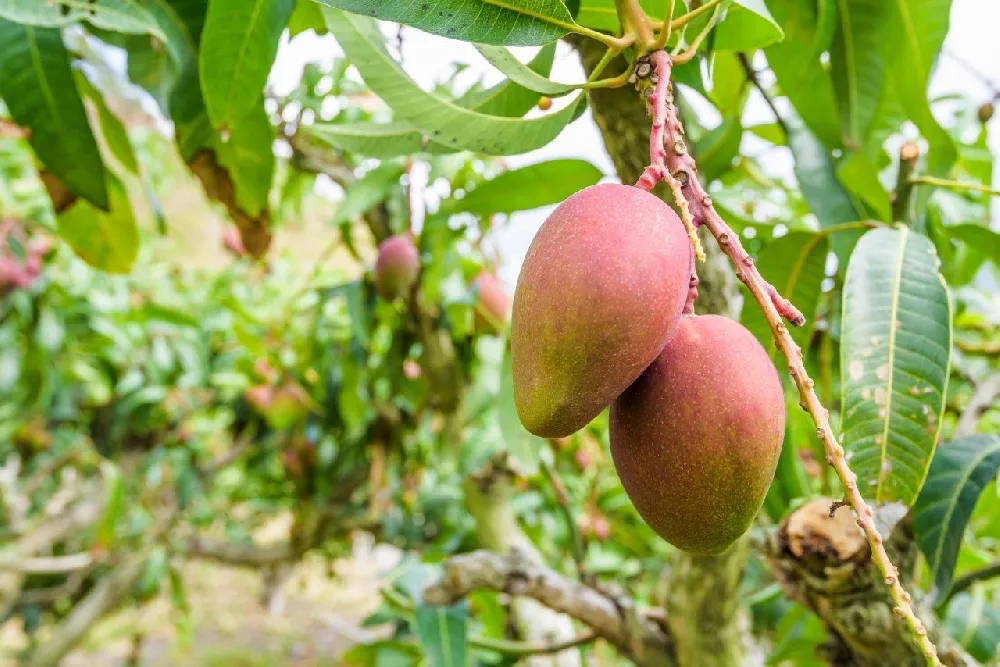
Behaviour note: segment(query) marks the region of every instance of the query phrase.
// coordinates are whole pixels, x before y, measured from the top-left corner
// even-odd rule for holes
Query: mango
[[[530,245],[516,286],[512,315],[511,347],[515,405],[524,428],[541,437],[565,437],[585,426],[633,382],[662,350],[681,315],[687,296],[691,270],[691,246],[681,221],[668,205],[650,193],[626,184],[599,184],[580,191],[559,205],[543,224]]]
[[[510,315],[511,305],[511,299],[497,278],[492,274],[484,270],[479,273],[473,280],[472,285],[476,295],[476,312],[475,321],[476,331],[480,333],[495,333],[503,330]]]
[[[418,252],[410,236],[406,234],[402,234],[389,237],[382,242],[378,248],[375,266],[375,279],[377,291],[382,298],[389,301],[393,300],[407,293],[415,283],[419,275],[420,265]]]
[[[784,434],[785,402],[778,374],[766,352],[749,331],[736,322],[720,316],[683,316],[666,347],[654,362],[612,405],[610,416],[611,453],[619,478],[639,514],[662,538],[680,549],[699,554],[721,553],[748,529],[762,504],[775,472]]]

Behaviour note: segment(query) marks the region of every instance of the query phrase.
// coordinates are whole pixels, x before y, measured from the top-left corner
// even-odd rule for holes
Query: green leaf
[[[538,455],[545,444],[543,440],[527,431],[522,424],[516,410],[514,399],[512,363],[509,343],[505,350],[501,369],[500,388],[498,399],[498,423],[508,451],[524,468],[530,474],[534,474],[539,468]]]
[[[961,223],[953,225],[947,225],[944,229],[952,238],[961,242],[984,253],[996,266],[1000,266],[1000,233],[984,225],[973,223]]]
[[[783,30],[771,15],[764,0],[734,0],[728,9],[724,18],[714,30],[714,46],[716,50],[748,51],[765,47],[781,40],[784,36]]]
[[[165,39],[156,22],[138,0],[0,0],[0,18],[33,27],[46,28],[57,28],[84,21],[98,28],[120,33],[142,34],[147,33]]]
[[[266,208],[275,168],[275,159],[272,147],[274,136],[274,131],[263,105],[263,100],[259,99],[255,109],[235,126],[225,141],[221,136],[218,140],[216,148],[219,161],[229,172],[235,184],[237,205],[251,216],[257,217]]]
[[[983,591],[975,591],[975,594],[963,593],[957,595],[949,604],[943,623],[944,628],[971,656],[981,664],[991,664],[1000,645],[1000,613],[986,597]]]
[[[279,41],[294,8],[295,0],[210,0],[199,54],[201,87],[209,117],[216,128],[232,128],[251,112],[260,99],[278,49]]]
[[[888,193],[881,184],[876,166],[866,155],[860,152],[851,152],[837,166],[837,177],[844,186],[863,200],[875,213],[879,220],[886,222],[892,222],[891,204]]]
[[[784,131],[779,123],[774,122],[770,123],[753,125],[745,129],[764,140],[777,146],[783,146],[787,143]]]
[[[717,52],[712,59],[711,78],[712,84],[711,99],[724,117],[739,116],[746,98],[748,83],[745,72],[739,58],[738,54],[729,52]]]
[[[806,231],[792,231],[766,245],[756,258],[756,265],[763,276],[775,287],[779,294],[789,299],[807,318],[807,326],[789,328],[792,337],[800,347],[807,349],[820,299],[821,286],[826,274],[826,260],[830,249],[829,234]],[[743,310],[741,321],[757,338],[773,359],[776,352],[774,340],[767,323],[760,309],[752,301]]]
[[[348,188],[331,221],[334,225],[353,220],[389,198],[394,190],[399,187],[401,177],[406,170],[402,165],[395,163],[383,163],[368,172]]]
[[[0,19],[0,93],[14,121],[30,130],[30,144],[45,166],[63,181],[70,190],[102,209],[108,209],[108,187],[105,181],[105,170],[95,138],[91,131],[84,106],[76,88],[69,54],[63,44],[60,30],[53,28],[34,28]]]
[[[738,154],[743,131],[739,116],[724,119],[720,125],[707,133],[696,141],[693,151],[698,161],[698,169],[705,183],[709,183],[723,174],[731,168],[735,157]]]
[[[844,136],[855,146],[862,146],[878,110],[880,96],[883,92],[884,62],[881,48],[885,0],[836,0],[838,11],[838,23],[830,52],[831,70]]]
[[[414,645],[395,640],[381,640],[367,644],[359,644],[353,647],[341,656],[346,665],[357,667],[416,667],[423,662],[419,647]]]
[[[126,493],[125,486],[121,472],[117,465],[107,460],[101,460],[100,467],[104,485],[105,499],[100,516],[95,526],[95,541],[99,548],[109,550],[113,545],[117,523],[125,513],[126,505]]]
[[[929,239],[902,227],[873,229],[860,239],[848,265],[843,294],[841,353],[843,420],[843,440],[862,495],[880,504],[894,502],[910,505],[915,501],[927,474],[941,427],[950,362],[951,340],[951,308],[947,288],[939,272],[941,264]]]
[[[468,612],[464,604],[447,607],[418,604],[414,610],[414,616],[417,634],[427,659],[429,667],[467,667],[467,632]]]
[[[461,199],[449,201],[446,205],[449,212],[465,211],[479,215],[488,215],[494,213],[510,213],[559,203],[575,193],[598,182],[603,174],[588,161],[577,159],[556,159],[527,166],[505,172],[471,190]]]
[[[929,143],[930,173],[940,176],[945,174],[956,159],[957,154],[951,138],[932,115],[927,95],[930,73],[948,31],[951,0],[885,0],[885,14],[879,26],[883,52],[894,90],[907,113]]]
[[[327,33],[325,20],[318,4],[312,0],[296,0],[296,6],[289,20],[288,25],[289,34],[292,38],[308,30],[312,30],[318,35],[322,35]]]
[[[560,96],[582,87],[583,84],[564,84],[553,81],[539,74],[530,67],[519,60],[507,49],[501,46],[494,46],[476,43],[475,47],[484,58],[498,70],[511,80],[529,90],[542,94],[552,96]]]
[[[79,201],[57,218],[57,232],[82,259],[95,268],[112,273],[128,273],[137,255],[139,244],[139,233],[127,192],[121,182],[108,171],[106,176],[108,188],[110,211],[105,212],[84,201]]]
[[[831,77],[820,62],[820,54],[815,51],[818,29],[816,12],[812,3],[799,0],[772,0],[771,6],[777,19],[785,31],[785,39],[765,49],[769,65],[774,73],[781,91],[794,107],[808,128],[828,147],[835,148],[842,144],[836,98]]]
[[[1000,437],[996,434],[982,434],[962,438],[942,444],[938,449],[930,466],[926,481],[913,509],[914,529],[919,547],[924,555],[933,581],[932,595],[940,601],[949,592],[962,539],[971,514],[982,492],[992,483],[1000,466]]]
[[[369,87],[385,101],[398,119],[407,121],[430,136],[432,140],[452,147],[492,155],[507,155],[523,153],[547,145],[574,118],[583,98],[579,95],[566,107],[558,112],[534,119],[524,120],[487,115],[464,108],[421,89],[412,81],[387,52],[377,25],[368,19],[349,13],[325,9],[328,26],[351,61],[361,73]]]
[[[317,0],[329,7],[392,22],[405,24],[436,35],[473,42],[496,45],[540,45],[555,41],[563,36],[575,25],[572,16],[561,0],[454,0],[387,2],[383,0]]]
[[[537,105],[541,95],[507,79],[488,89],[468,94],[458,101],[459,105],[487,115],[520,118]],[[551,70],[556,49],[556,43],[543,46],[528,64],[528,68],[543,77],[547,77]]]
[[[122,166],[133,174],[138,174],[138,164],[133,147],[123,123],[113,113],[108,106],[102,94],[81,70],[75,70],[75,79],[79,89],[84,97],[91,101],[95,109],[100,130],[104,143]]]

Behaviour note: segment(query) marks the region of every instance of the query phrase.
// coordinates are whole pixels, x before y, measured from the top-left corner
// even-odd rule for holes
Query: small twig
[[[716,6],[711,17],[706,24],[687,48],[674,56],[674,62],[678,64],[684,64],[694,58],[703,41],[714,26],[720,12],[721,6]]]
[[[683,144],[683,130],[668,92],[657,86],[657,92],[666,98],[666,126],[663,134],[665,150],[660,150],[669,172],[681,182],[696,225],[705,223],[735,267],[737,276],[745,285],[762,310],[777,345],[789,363],[788,371],[800,393],[800,402],[816,424],[816,434],[823,442],[829,463],[835,470],[845,490],[845,499],[852,508],[871,548],[872,558],[882,575],[895,605],[893,612],[907,622],[914,640],[931,665],[941,665],[936,649],[928,637],[926,628],[914,612],[910,602],[910,595],[901,587],[897,570],[889,558],[874,520],[874,513],[864,500],[858,488],[856,475],[849,468],[843,447],[836,441],[829,419],[829,412],[819,400],[814,389],[814,383],[804,367],[801,348],[796,344],[782,320],[783,316],[796,324],[804,323],[804,316],[787,301],[781,298],[773,287],[764,280],[740,242],[740,238],[721,218],[697,177],[697,166]],[[661,80],[670,78],[672,64],[668,55],[658,51],[651,59]],[[656,109],[665,102],[655,99],[651,102]],[[655,164],[646,169],[660,175]],[[649,178],[645,172],[639,184]]]
[[[983,355],[985,356],[1000,355],[1000,343],[990,342],[955,341],[955,345],[964,353],[972,355]]]
[[[995,374],[976,384],[975,391],[960,416],[954,432],[954,437],[964,437],[972,435],[976,432],[979,419],[986,412],[995,405],[995,401],[1000,395],[1000,374]]]
[[[94,564],[95,558],[91,553],[83,552],[68,555],[48,557],[35,557],[22,560],[17,559],[7,560],[0,557],[0,571],[12,571],[32,575],[45,575],[60,574],[89,568]]]
[[[784,119],[780,113],[770,93],[765,89],[760,80],[747,55],[742,52],[738,54],[738,58],[748,80],[759,92],[774,116],[776,122],[786,136],[788,135],[788,127]]]
[[[539,465],[553,489],[556,499],[570,535],[571,549],[576,566],[577,572],[582,581],[585,577],[585,548],[584,541],[573,515],[566,489],[553,466],[540,457]]]
[[[991,196],[1000,197],[1000,190],[993,189],[988,186],[977,183],[956,181],[928,176],[922,176],[918,177],[910,177],[909,183],[915,185],[926,185],[959,191],[969,191],[987,194]]]
[[[896,185],[894,189],[891,213],[893,221],[909,222],[911,215],[911,205],[913,186],[911,176],[915,170],[920,153],[919,146],[914,142],[906,141],[900,149]]]
[[[664,49],[672,33],[670,22],[673,16],[675,5],[675,0],[666,0],[665,7],[664,21],[661,26],[657,26],[659,33],[653,48],[656,51]]]
[[[947,595],[937,606],[940,608],[944,607],[956,595],[968,589],[975,584],[984,581],[1000,576],[1000,561],[998,561],[969,572],[958,578],[954,581],[950,590]]]
[[[1000,86],[970,63],[951,50],[946,48],[942,51],[946,56],[953,60],[990,90],[994,100],[1000,100]]]

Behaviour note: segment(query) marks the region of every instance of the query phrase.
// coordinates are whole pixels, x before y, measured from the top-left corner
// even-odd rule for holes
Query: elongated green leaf
[[[57,218],[57,233],[73,250],[76,254],[93,267],[111,273],[128,273],[137,255],[139,244],[139,232],[128,195],[122,183],[108,171],[106,175],[108,188],[110,211],[106,212],[96,208],[86,201],[79,201]]]
[[[454,0],[387,2],[383,0],[318,0],[322,5],[383,20],[406,24],[430,33],[461,40],[496,45],[540,45],[555,41],[566,34],[574,24],[572,16],[561,0]]]
[[[787,298],[800,309],[807,319],[807,325],[790,329],[793,338],[800,347],[806,347],[812,332],[812,327],[819,304],[822,282],[826,275],[825,267],[829,246],[829,234],[804,231],[791,231],[784,236],[767,244],[757,258],[756,263],[761,273],[776,289],[783,296]],[[773,359],[777,350],[773,337],[761,311],[752,302],[742,310],[741,322],[757,337]]]
[[[786,145],[787,141],[783,130],[777,122],[761,124],[751,126],[746,129],[755,135],[766,141],[775,145],[781,146]]]
[[[712,87],[710,97],[724,117],[740,116],[750,86],[738,54],[730,52],[716,52],[712,58],[711,77]]]
[[[35,28],[0,19],[0,94],[16,122],[31,131],[29,142],[42,162],[65,183],[70,190],[105,210],[108,206],[107,185],[104,178],[105,169],[81,99],[76,88],[69,55],[63,44],[60,31],[54,28]]]
[[[467,667],[467,632],[468,612],[464,605],[457,605],[449,607],[432,606],[421,604],[414,609],[414,615],[417,634],[428,661],[428,667]]]
[[[263,100],[259,99],[255,108],[234,127],[226,140],[219,139],[216,148],[220,164],[227,168],[236,186],[236,197],[238,205],[251,216],[257,216],[267,207],[268,199],[275,168],[275,159],[272,147],[274,139],[274,131],[263,105]]]
[[[739,117],[731,117],[723,120],[721,124],[704,135],[695,144],[694,153],[697,157],[699,171],[703,180],[708,183],[720,176],[730,169],[738,152],[743,132]]]
[[[884,68],[883,53],[881,49],[884,7],[886,3],[882,0],[836,0],[838,21],[831,50],[831,71],[844,134],[856,147],[863,144],[871,124],[878,110],[880,96],[883,92]]]
[[[384,163],[368,172],[346,190],[344,198],[339,205],[330,224],[339,224],[346,221],[350,221],[388,199],[394,189],[399,186],[400,179],[405,170],[401,164],[391,163]]]
[[[915,501],[927,474],[941,425],[949,369],[952,331],[950,302],[933,245],[927,238],[901,227],[873,229],[862,238],[851,257],[844,284],[841,349],[843,420],[843,439],[862,494],[878,503],[899,502],[910,505]]]
[[[294,0],[211,0],[202,36],[199,59],[202,92],[209,117],[216,128],[232,128],[251,112],[261,96],[278,49],[279,40],[295,6]]]
[[[528,65],[521,62],[507,49],[501,46],[494,46],[476,43],[475,47],[486,60],[513,81],[527,89],[542,94],[552,96],[559,96],[580,88],[584,84],[564,84],[553,81],[539,74]]]
[[[985,591],[975,589],[973,594],[961,593],[949,602],[943,625],[949,634],[976,660],[981,664],[991,664],[995,657],[1000,646],[1000,613],[986,597]]]
[[[317,3],[312,0],[296,0],[296,4],[295,9],[289,20],[288,26],[290,37],[294,37],[303,32],[308,30],[312,30],[318,35],[326,34],[326,25],[320,8]]]
[[[488,89],[468,94],[458,101],[459,105],[487,115],[520,118],[537,105],[541,95],[507,79]],[[542,47],[532,60],[528,64],[529,69],[543,77],[547,77],[551,70],[557,45],[553,43]]]
[[[537,472],[539,467],[538,455],[545,445],[543,440],[527,431],[522,424],[518,416],[514,400],[512,362],[509,343],[505,349],[501,370],[500,387],[498,398],[498,423],[509,454],[531,474]]]
[[[61,27],[83,21],[99,28],[115,32],[137,34],[146,33],[165,38],[156,23],[138,0],[0,0],[0,17],[18,23],[35,27]]]
[[[74,72],[76,82],[82,94],[94,105],[101,134],[105,144],[121,165],[131,173],[138,174],[138,164],[134,150],[125,127],[108,106],[102,94],[79,69]]]
[[[816,10],[811,2],[802,2],[798,0],[773,0],[770,5],[785,34],[784,40],[770,46],[765,51],[768,60],[782,93],[787,97],[809,129],[828,147],[835,148],[841,146],[840,124],[832,79],[820,61],[820,54],[815,51],[818,30]]]
[[[974,223],[962,223],[955,225],[946,225],[945,230],[951,237],[980,251],[996,265],[1000,267],[1000,233],[986,226]]]
[[[122,516],[126,508],[125,487],[121,472],[118,466],[107,460],[102,460],[100,466],[104,487],[105,500],[95,530],[95,542],[102,549],[110,549],[113,543],[117,523]]]
[[[994,480],[1000,467],[1000,436],[993,434],[982,434],[959,439],[941,445],[934,456],[925,484],[913,508],[914,528],[918,544],[926,559],[933,581],[932,595],[940,601],[949,591],[965,528],[982,491]]]
[[[720,50],[747,51],[765,47],[781,40],[784,36],[783,30],[772,16],[763,0],[733,0],[723,21],[715,28],[714,49]]]
[[[889,195],[879,181],[877,169],[870,159],[861,152],[851,152],[837,166],[837,177],[844,186],[864,201],[875,213],[880,221],[891,222],[892,217]]]
[[[329,28],[349,58],[361,73],[367,83],[393,110],[398,119],[407,121],[430,136],[433,141],[457,148],[475,151],[491,155],[508,155],[526,152],[548,144],[575,116],[583,98],[578,95],[564,110],[535,119],[523,120],[486,115],[464,108],[421,89],[406,75],[386,50],[378,26],[369,19],[338,10],[324,9]]]
[[[953,163],[957,154],[952,140],[931,113],[927,95],[930,72],[940,50],[949,26],[951,0],[886,0],[884,20],[879,24],[883,50],[894,89],[910,118],[928,141],[930,171],[937,175],[944,175]]]
[[[556,159],[504,172],[467,193],[462,199],[452,200],[446,205],[449,212],[465,211],[480,215],[496,213],[510,213],[559,203],[574,193],[596,183],[601,177],[601,172],[588,161],[577,159]]]

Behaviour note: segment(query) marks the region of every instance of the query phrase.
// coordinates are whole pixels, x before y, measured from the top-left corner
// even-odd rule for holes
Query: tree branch
[[[515,547],[507,557],[487,551],[478,551],[453,557],[445,563],[443,577],[425,590],[424,601],[430,604],[451,604],[478,589],[485,589],[533,599],[556,611],[567,614],[586,624],[600,637],[616,646],[623,654],[639,665],[675,665],[671,640],[655,624],[642,616],[628,601],[616,600],[594,589],[567,579],[560,574],[527,558]]]
[[[927,636],[927,630],[910,605],[910,596],[899,583],[899,573],[890,560],[883,544],[883,539],[874,522],[874,513],[864,500],[858,488],[856,475],[849,468],[843,447],[836,441],[829,420],[829,413],[820,402],[814,389],[814,381],[809,377],[803,364],[801,348],[796,344],[782,321],[782,316],[799,326],[805,318],[762,277],[740,241],[739,237],[721,218],[697,177],[697,166],[687,150],[683,132],[668,86],[659,84],[670,79],[672,64],[666,53],[658,52],[651,55],[658,78],[651,101],[654,129],[659,122],[665,125],[662,147],[651,145],[651,165],[640,180],[639,186],[648,185],[650,181],[672,179],[679,182],[696,226],[703,224],[707,226],[735,267],[738,278],[745,284],[762,311],[778,347],[789,362],[789,373],[799,391],[801,402],[816,424],[816,434],[823,442],[827,455],[827,460],[836,472],[845,490],[845,498],[854,510],[870,546],[873,559],[882,575],[895,605],[893,612],[907,622],[913,639],[932,666],[941,664],[934,646]],[[657,166],[657,158],[665,163],[666,169]]]
[[[954,432],[954,437],[964,437],[972,435],[976,432],[979,418],[995,405],[995,401],[1000,395],[1000,374],[995,374],[978,383],[971,399],[961,414]]]
[[[893,197],[891,213],[893,221],[909,221],[913,186],[910,176],[915,171],[920,152],[919,146],[914,142],[907,140],[900,149],[897,179]]]

